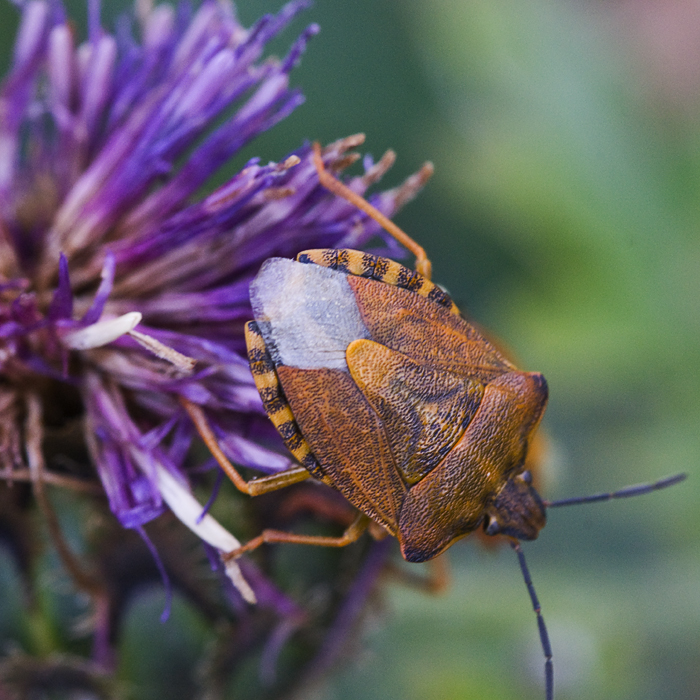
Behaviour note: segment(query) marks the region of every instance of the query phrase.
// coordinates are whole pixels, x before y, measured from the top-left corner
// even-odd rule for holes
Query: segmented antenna
[[[553,700],[553,671],[552,650],[545,622],[541,612],[541,606],[534,588],[526,561],[519,542],[513,539],[510,543],[512,548],[517,554],[523,578],[527,587],[534,611],[537,617],[537,621],[540,640],[545,659],[545,682],[546,700]]]
[[[553,700],[554,694],[552,650],[544,619],[541,612],[541,608],[520,544],[518,540],[510,540],[511,546],[517,554],[522,574],[536,615],[541,645],[545,659],[545,694],[546,700]],[[551,508],[625,498],[641,495],[669,487],[683,481],[687,478],[687,474],[681,473],[672,476],[666,477],[655,482],[631,486],[612,492],[598,494],[587,496],[562,499],[554,501],[543,501],[543,505],[547,508]]]
[[[643,484],[626,487],[615,492],[603,493],[588,496],[567,498],[554,501],[543,501],[543,505],[547,508],[551,508],[610,500],[620,498],[626,498],[641,495],[669,487],[683,481],[687,478],[687,474],[682,473],[661,479],[653,483]]]

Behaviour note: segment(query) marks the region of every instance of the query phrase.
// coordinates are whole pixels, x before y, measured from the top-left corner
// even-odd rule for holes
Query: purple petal
[[[95,43],[91,43],[82,48],[89,48],[90,53],[87,70],[82,81],[82,109],[79,118],[79,128],[84,130],[86,134],[94,134],[99,120],[103,117],[112,92],[112,84],[117,52],[117,47],[114,38],[110,36],[103,36]]]
[[[140,526],[135,528],[149,550],[153,558],[160,575],[166,594],[166,600],[165,605],[160,617],[161,623],[165,623],[169,618],[172,606],[172,599],[173,595],[172,586],[166,569],[161,559],[155,546],[146,533],[143,527]]]
[[[68,262],[65,256],[61,254],[59,262],[59,275],[58,286],[53,296],[46,316],[53,321],[60,319],[69,319],[72,317],[73,305],[73,296],[71,288],[68,267]]]
[[[197,520],[197,523],[200,523],[201,521],[208,512],[215,501],[217,497],[222,483],[225,475],[223,471],[219,468],[217,472],[215,483],[212,489],[212,493],[210,497],[204,507],[201,514]]]
[[[82,321],[85,325],[89,325],[98,321],[103,313],[104,306],[112,290],[114,278],[116,262],[115,255],[108,250],[105,254],[104,263],[101,276],[101,283],[95,295],[92,305],[84,315]]]
[[[101,0],[88,0],[88,35],[90,43],[93,44],[97,43],[101,35],[100,19],[101,7]]]
[[[42,47],[45,35],[49,14],[49,9],[47,4],[43,2],[32,1],[25,4],[13,54],[13,69],[18,69],[33,61]]]
[[[220,438],[220,443],[227,456],[236,464],[258,470],[268,474],[277,473],[290,469],[294,465],[289,458],[266,449],[255,443],[233,433],[229,433]]]

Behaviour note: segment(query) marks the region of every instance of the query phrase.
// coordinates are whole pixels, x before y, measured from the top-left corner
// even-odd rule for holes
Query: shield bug
[[[315,145],[315,159],[321,184],[364,210],[416,255],[416,272],[388,259],[352,250],[313,250],[301,252],[294,261],[275,257],[266,261],[249,289],[255,319],[245,326],[250,367],[266,412],[300,467],[246,483],[225,457],[199,408],[184,402],[202,437],[239,489],[254,496],[312,477],[341,492],[359,514],[341,537],[318,537],[268,530],[227,556],[236,557],[269,541],[342,547],[356,540],[367,529],[376,536],[391,535],[398,539],[403,557],[410,562],[431,561],[464,536],[480,528],[488,535],[505,535],[516,552],[537,619],[545,660],[546,698],[553,698],[552,652],[539,604],[519,542],[536,538],[546,521],[546,508],[637,495],[682,481],[682,475],[612,493],[554,502],[542,501],[525,466],[529,447],[547,404],[547,385],[542,374],[521,371],[462,316],[450,297],[430,280],[431,265],[423,249],[368,203],[325,171],[319,146]]]

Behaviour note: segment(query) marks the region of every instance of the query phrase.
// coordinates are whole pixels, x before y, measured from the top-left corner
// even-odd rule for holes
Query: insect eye
[[[524,482],[529,485],[532,483],[532,475],[530,471],[528,470],[524,470],[519,476],[520,479]]]
[[[499,533],[501,529],[500,525],[497,520],[493,515],[485,529],[486,534],[491,535],[495,535]]]

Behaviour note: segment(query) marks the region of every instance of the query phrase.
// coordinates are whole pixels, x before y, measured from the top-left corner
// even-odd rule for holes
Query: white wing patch
[[[274,363],[305,369],[327,368],[348,371],[345,354],[347,346],[354,340],[370,336],[362,321],[354,295],[348,283],[346,274],[313,264],[306,264],[283,258],[271,258],[264,262],[259,273],[250,285],[250,297],[254,315]]]

